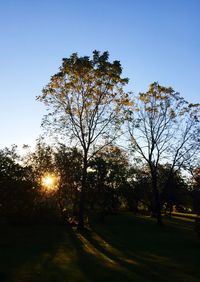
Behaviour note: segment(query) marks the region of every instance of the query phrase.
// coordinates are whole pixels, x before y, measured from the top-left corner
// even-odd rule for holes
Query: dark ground
[[[190,220],[179,219],[165,220],[165,226],[160,228],[156,226],[155,221],[149,217],[137,217],[127,213],[123,214],[107,217],[104,222],[93,227],[93,229],[83,233],[79,233],[75,230],[69,230],[66,226],[52,225],[31,225],[27,226],[23,225],[12,225],[1,224],[0,239],[0,282],[28,282],[32,281],[39,282],[67,282],[92,281],[97,282],[116,281],[123,282],[134,281],[138,282],[142,281],[149,282],[153,281],[192,282],[200,282],[200,240],[193,230],[193,222]]]

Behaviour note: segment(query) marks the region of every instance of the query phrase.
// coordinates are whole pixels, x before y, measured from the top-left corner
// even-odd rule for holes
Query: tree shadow
[[[74,228],[68,228],[64,226],[54,225],[22,226],[4,226],[1,231],[0,236],[0,282],[7,282],[82,282],[93,281],[97,282],[108,281],[150,281],[161,281],[166,282],[170,280],[175,281],[199,281],[200,277],[199,271],[195,271],[199,262],[198,248],[197,243],[188,231],[181,228],[177,234],[178,224],[173,228],[167,226],[162,229],[157,229],[149,219],[129,218],[126,216],[117,219],[113,218],[108,220],[106,224],[99,224],[83,232],[79,232]]]
[[[120,247],[113,246],[113,244],[109,242],[99,234],[93,231],[87,231],[82,233],[76,234],[79,240],[79,244],[81,243],[84,251],[91,254],[106,267],[114,270],[114,272],[110,278],[113,279],[113,278],[118,279],[115,281],[168,281],[163,279],[160,276],[159,272],[156,272],[154,267],[152,267],[155,261],[150,262],[150,258],[147,264],[147,259],[142,258],[141,254],[137,255],[137,251],[134,255],[129,251],[126,251],[122,246]],[[100,279],[99,281],[104,281]]]
[[[137,282],[141,280],[133,273],[128,273],[128,271],[120,266],[118,262],[111,259],[98,250],[90,247],[84,240],[84,236],[75,230],[67,228],[63,226],[56,226],[41,225],[37,226],[4,226],[3,231],[0,236],[0,250],[0,282],[51,282],[72,281],[76,282],[97,281],[109,281],[114,278],[117,281],[133,281],[133,276]]]
[[[87,281],[108,281],[113,280],[121,282],[122,281],[142,281],[136,273],[132,273],[121,264],[120,264],[118,260],[105,252],[105,250],[101,249],[97,243],[97,242],[93,241],[91,235],[92,231],[86,230],[88,231],[78,232],[75,230],[71,230],[70,234],[70,238],[77,251],[78,263],[79,267],[85,275],[87,277]]]
[[[199,242],[194,238],[193,233],[187,233],[191,229],[178,224],[172,227],[167,225],[161,229],[157,229],[153,224],[151,230],[151,219],[148,223],[146,219],[138,219],[138,225],[133,223],[133,228],[127,228],[127,222],[130,227],[131,222],[128,220],[125,224],[119,221],[118,228],[116,228],[115,221],[113,226],[104,225],[98,226],[79,235],[82,244],[92,250],[94,254],[100,253],[100,256],[104,258],[104,260],[110,260],[112,263],[117,265],[121,274],[126,274],[128,278],[132,275],[138,276],[137,277],[136,281],[198,281],[200,278],[200,273],[196,270],[200,261],[199,262],[198,252]],[[145,222],[144,229],[142,224]]]

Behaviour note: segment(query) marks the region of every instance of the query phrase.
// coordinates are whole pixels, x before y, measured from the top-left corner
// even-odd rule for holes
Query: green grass
[[[161,228],[157,227],[154,220],[148,217],[136,217],[128,213],[124,213],[119,215],[107,217],[104,222],[95,225],[92,230],[83,233],[79,233],[74,230],[69,230],[63,226],[16,226],[2,225],[0,233],[0,281],[17,282],[67,282],[92,281],[96,282],[117,281],[121,282],[132,281],[141,282],[162,281],[191,282],[200,281],[200,240],[193,231],[193,222],[180,219],[165,220],[166,224]]]

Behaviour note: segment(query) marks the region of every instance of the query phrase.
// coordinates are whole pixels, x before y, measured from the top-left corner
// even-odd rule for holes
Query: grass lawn
[[[94,226],[93,230],[85,232],[80,234],[74,230],[69,231],[65,226],[16,226],[2,225],[0,233],[0,282],[28,282],[32,281],[39,282],[68,282],[90,281],[99,282],[114,281],[124,282],[129,281],[144,282],[158,281],[187,282],[200,281],[200,240],[193,231],[193,223],[191,220],[177,219],[165,220],[166,225],[161,228],[157,227],[154,220],[148,217],[137,217],[127,213],[124,213],[119,215],[107,217],[104,222]]]

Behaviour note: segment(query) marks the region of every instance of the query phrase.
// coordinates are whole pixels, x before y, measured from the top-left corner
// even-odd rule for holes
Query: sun
[[[52,176],[47,176],[43,178],[43,184],[46,186],[52,186],[54,184],[54,180]]]
[[[57,186],[57,183],[58,181],[56,176],[52,174],[46,174],[42,177],[41,182],[42,186],[48,190],[56,190]]]

